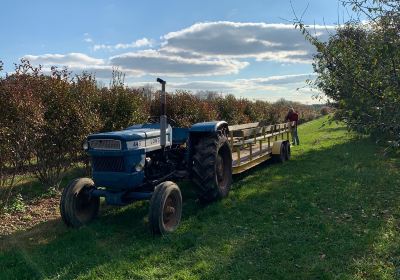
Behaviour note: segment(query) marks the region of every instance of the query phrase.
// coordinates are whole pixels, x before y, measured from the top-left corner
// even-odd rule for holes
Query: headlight
[[[139,172],[143,170],[144,166],[144,165],[140,163],[136,165],[135,168],[136,172]]]
[[[140,156],[142,157],[141,158],[140,162],[135,165],[135,171],[138,172],[142,171],[143,170],[145,166],[145,162],[146,158],[144,154]]]
[[[85,140],[83,144],[83,148],[85,151],[89,149],[89,145],[87,140]]]

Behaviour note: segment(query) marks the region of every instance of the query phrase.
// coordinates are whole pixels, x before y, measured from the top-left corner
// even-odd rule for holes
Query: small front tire
[[[94,188],[94,182],[89,178],[79,178],[71,182],[63,191],[60,202],[60,212],[62,219],[67,226],[73,227],[77,228],[90,222],[98,215],[100,202],[99,197],[95,197],[91,196],[89,191]]]
[[[156,186],[153,193],[150,201],[149,218],[150,229],[153,234],[160,234],[162,235],[170,233],[176,230],[179,225],[181,219],[182,211],[182,196],[179,188],[174,182],[166,181]]]

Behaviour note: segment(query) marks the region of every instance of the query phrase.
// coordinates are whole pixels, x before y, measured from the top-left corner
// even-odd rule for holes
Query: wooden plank
[[[233,166],[232,171],[233,174],[238,174],[247,170],[267,160],[271,158],[271,154],[262,154],[251,161],[247,161],[246,163],[236,166]]]
[[[274,126],[272,125],[267,125],[269,126],[265,126],[264,129],[265,132],[271,132],[273,130]]]
[[[235,125],[232,125],[228,127],[229,129],[229,131],[234,131],[241,130],[245,129],[250,128],[258,127],[259,123],[260,122],[254,122],[256,123],[251,123]]]
[[[242,130],[242,137],[248,137],[253,136],[254,138],[254,134],[261,134],[262,130],[262,127],[256,127],[254,128],[246,129]]]
[[[268,154],[272,152],[272,148],[265,147],[264,149],[260,150],[260,146],[256,144],[257,145],[252,146],[251,152],[250,153],[250,149],[241,149],[239,154],[237,150],[232,154],[232,160],[233,164],[231,165],[235,166],[246,163],[248,160],[249,162],[250,154],[251,154],[254,158],[259,156],[262,154]]]
[[[251,168],[272,157],[272,150],[273,142],[279,139],[289,139],[289,133],[294,123],[292,122],[286,122],[288,123],[283,123],[268,125],[260,125],[260,123],[253,123],[229,126],[230,131],[229,135],[229,139],[232,151],[232,163],[233,173],[239,173]]]
[[[240,157],[237,156],[237,153],[232,154],[232,167],[236,167],[247,163],[260,157],[261,156],[267,155],[271,155],[272,151],[272,149],[270,148],[266,148],[262,150],[259,149],[258,145],[257,145],[253,147],[252,152],[250,155],[250,150],[241,150],[240,153]]]
[[[290,130],[289,126],[294,123],[282,123],[273,125],[261,126],[254,126],[258,123],[252,123],[244,124],[240,125],[230,126],[230,128],[235,130],[230,130],[229,135],[229,140],[231,149],[237,151],[239,154],[241,150],[246,148],[248,149],[250,145],[254,145],[259,141],[263,141],[268,142],[268,147],[270,147],[272,142],[271,138],[273,137],[275,141],[278,140],[278,137],[282,139],[287,138]],[[262,143],[259,144],[262,145]]]
[[[233,146],[235,147],[239,146],[243,146],[250,143],[255,143],[260,140],[269,141],[271,137],[275,137],[276,139],[274,140],[277,140],[279,135],[281,137],[289,132],[288,130],[281,130],[283,131],[273,133],[271,134],[266,134],[255,137],[250,137],[247,139],[246,140],[247,137],[238,137],[234,138],[234,141]]]

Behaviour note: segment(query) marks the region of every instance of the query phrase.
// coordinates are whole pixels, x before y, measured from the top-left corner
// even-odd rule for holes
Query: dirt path
[[[26,205],[24,212],[15,212],[10,214],[6,214],[0,215],[0,237],[9,235],[21,230],[25,230],[31,228],[36,225],[46,221],[57,219],[60,217],[59,210],[59,204],[60,194],[53,197],[45,198],[38,199]]]

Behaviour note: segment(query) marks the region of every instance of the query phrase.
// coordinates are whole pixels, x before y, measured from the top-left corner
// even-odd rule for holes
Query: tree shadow
[[[377,148],[367,139],[359,139],[310,153],[304,153],[281,165],[266,162],[236,177],[230,196],[225,200],[206,206],[201,206],[197,203],[188,183],[183,183],[184,197],[183,223],[177,232],[166,237],[152,237],[147,228],[148,202],[140,202],[128,207],[120,208],[111,207],[104,210],[100,218],[90,225],[79,229],[67,229],[59,219],[38,225],[27,231],[14,234],[1,240],[0,267],[0,278],[48,278],[73,279],[79,276],[91,278],[110,278],[115,277],[139,279],[193,277],[204,279],[297,279],[346,277],[351,278],[355,270],[355,260],[373,252],[373,244],[380,235],[388,220],[399,214],[400,198],[397,187],[393,185],[394,180],[400,180],[396,169],[390,169],[380,155],[373,152]]]

